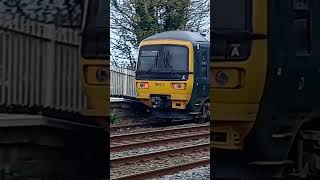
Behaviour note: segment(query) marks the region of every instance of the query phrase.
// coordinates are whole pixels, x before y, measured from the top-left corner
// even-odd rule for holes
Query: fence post
[[[135,72],[131,70],[120,68],[111,68],[110,71],[110,95],[117,95],[128,96],[132,97],[136,96],[135,89]]]
[[[43,72],[45,76],[43,78],[45,86],[44,88],[45,90],[43,96],[45,102],[44,103],[45,107],[49,107],[53,105],[53,97],[55,97],[53,91],[54,93],[54,83],[55,59],[55,53],[56,33],[56,29],[55,25],[51,24],[49,25],[48,26],[48,34],[47,34],[50,38],[50,42],[49,42],[47,47],[48,49],[46,50],[47,54],[43,60],[45,65],[44,71]]]
[[[124,78],[124,95],[127,96],[128,95],[127,92],[128,76],[128,71],[126,68],[124,71],[125,80]]]

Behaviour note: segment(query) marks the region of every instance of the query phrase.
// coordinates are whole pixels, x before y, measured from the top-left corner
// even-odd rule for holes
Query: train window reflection
[[[187,72],[188,70],[188,50],[187,48],[183,46],[169,45],[154,45],[150,46],[145,46],[140,49],[140,53],[138,63],[137,71],[160,72],[166,72],[170,73],[175,72]]]

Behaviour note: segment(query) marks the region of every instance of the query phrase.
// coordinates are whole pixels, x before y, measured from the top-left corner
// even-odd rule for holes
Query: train
[[[166,31],[151,36],[145,39],[140,43],[138,60],[135,72],[137,99],[148,107],[150,111],[149,114],[151,121],[162,122],[184,121],[195,120],[202,123],[208,121],[210,117],[210,100],[209,96],[210,92],[210,42],[198,33],[187,31]]]
[[[320,113],[319,109],[320,87],[316,80],[319,76],[320,64],[319,60],[320,50],[320,0],[261,0],[257,1],[251,0],[215,0],[211,5],[211,45],[211,102],[211,142],[212,176],[217,179],[222,178],[257,179],[288,178],[319,178],[320,171],[319,162],[320,153],[319,148],[320,126],[319,121]]]
[[[94,121],[97,121],[101,123],[108,124],[105,120],[107,116],[109,116],[110,82],[109,83],[110,71],[110,51],[108,48],[109,37],[108,37],[106,32],[109,28],[109,25],[106,25],[106,22],[109,22],[109,17],[108,8],[103,1],[98,1],[89,0],[85,1],[85,6],[86,10],[84,12],[82,27],[82,41],[80,50],[81,58],[80,62],[81,62],[80,69],[82,76],[81,80],[84,87],[85,92],[87,96],[87,104],[86,108],[80,113],[87,117],[92,117]]]

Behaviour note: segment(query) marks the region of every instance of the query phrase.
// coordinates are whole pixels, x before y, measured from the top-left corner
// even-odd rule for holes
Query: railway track
[[[210,163],[210,159],[208,158],[209,159],[205,159],[182,164],[174,165],[162,168],[154,169],[155,170],[146,171],[138,173],[112,178],[112,180],[139,180],[143,179],[150,178],[158,177],[163,175],[172,174],[177,172],[186,170],[198,167],[207,165]]]
[[[123,164],[125,163],[138,161],[142,161],[154,158],[156,157],[159,158],[170,155],[172,155],[180,153],[190,152],[194,150],[204,149],[208,149],[210,148],[210,144],[208,143],[203,143],[205,144],[187,146],[179,148],[172,149],[168,150],[164,150],[156,152],[146,153],[142,154],[119,158],[111,159],[110,162],[113,165]]]
[[[116,131],[132,129],[143,128],[160,127],[164,127],[168,125],[167,123],[133,123],[135,124],[119,125],[111,125],[110,127],[110,131],[112,132],[116,132]],[[169,124],[175,126],[182,125],[187,125],[191,122],[181,124],[181,122],[177,122]]]
[[[163,150],[158,150],[145,153],[140,153],[114,158],[110,160],[111,166],[111,179],[116,180],[130,180],[152,178],[175,173],[178,172],[209,164],[209,158],[210,146],[209,141],[194,145],[195,144],[183,145],[182,147],[176,146]],[[176,127],[177,126],[151,130],[151,128],[140,132],[127,133],[114,135],[111,135],[111,144],[110,148],[112,153],[130,150],[134,150],[141,147],[148,147],[177,144],[186,141],[193,141],[197,139],[209,138],[210,128],[210,124],[200,125],[196,125]]]
[[[209,156],[205,154],[204,156],[202,152],[209,152],[210,147],[210,143],[203,143],[205,144],[193,145],[169,150],[165,150],[156,152],[147,153],[136,155],[126,157],[111,159],[111,163],[112,169],[121,166],[128,166],[128,164],[138,164],[137,166],[153,167],[153,165],[151,160],[155,159],[157,160],[169,158],[173,159],[175,157],[182,157],[193,153],[201,155],[194,160],[180,163],[173,165],[165,165],[152,169],[145,168],[148,170],[126,174],[111,178],[114,180],[129,180],[136,179],[157,177],[162,175],[171,174],[180,171],[186,170],[192,168],[209,164]]]
[[[156,130],[152,130],[140,132],[131,133],[115,135],[111,135],[111,143],[110,150],[113,152],[118,151],[122,151],[135,148],[144,147],[148,147],[152,146],[159,145],[192,139],[197,138],[196,139],[209,137],[210,133],[209,131],[210,125],[198,125],[196,126],[177,127],[171,128],[167,128]]]

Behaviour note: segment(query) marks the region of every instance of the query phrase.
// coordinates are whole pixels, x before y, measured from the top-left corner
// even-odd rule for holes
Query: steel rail
[[[164,150],[160,151],[135,155],[124,157],[112,159],[110,161],[111,165],[119,165],[119,164],[132,162],[146,160],[152,159],[156,157],[158,158],[163,157],[170,155],[179,154],[185,152],[191,152],[195,150],[211,149],[210,148],[210,143],[204,143],[197,145],[193,145],[177,148],[168,150]]]
[[[143,141],[143,140],[131,143],[122,144],[118,145],[112,145],[111,144],[110,149],[112,152],[121,151],[127,150],[131,148],[144,147],[148,147],[156,145],[165,144],[173,142],[181,141],[190,139],[195,138],[205,138],[209,137],[210,133],[209,131],[207,132],[198,132],[180,135],[173,136],[164,138],[160,138],[148,140]]]
[[[198,131],[202,129],[206,130],[207,128],[209,132],[210,126],[211,125],[201,125],[197,126],[189,126],[177,127],[161,129],[153,130],[138,132],[123,134],[111,135],[110,137],[111,141],[115,141],[120,139],[131,138],[139,136],[142,136],[153,135],[157,133],[167,133],[172,132],[177,133],[177,131]]]
[[[112,178],[112,180],[138,180],[150,178],[159,177],[159,176],[172,174],[181,171],[183,171],[194,168],[207,165],[210,163],[210,159],[208,158],[205,159],[181,164],[180,164],[172,166],[161,168],[156,169],[139,173],[132,174],[119,177]]]

